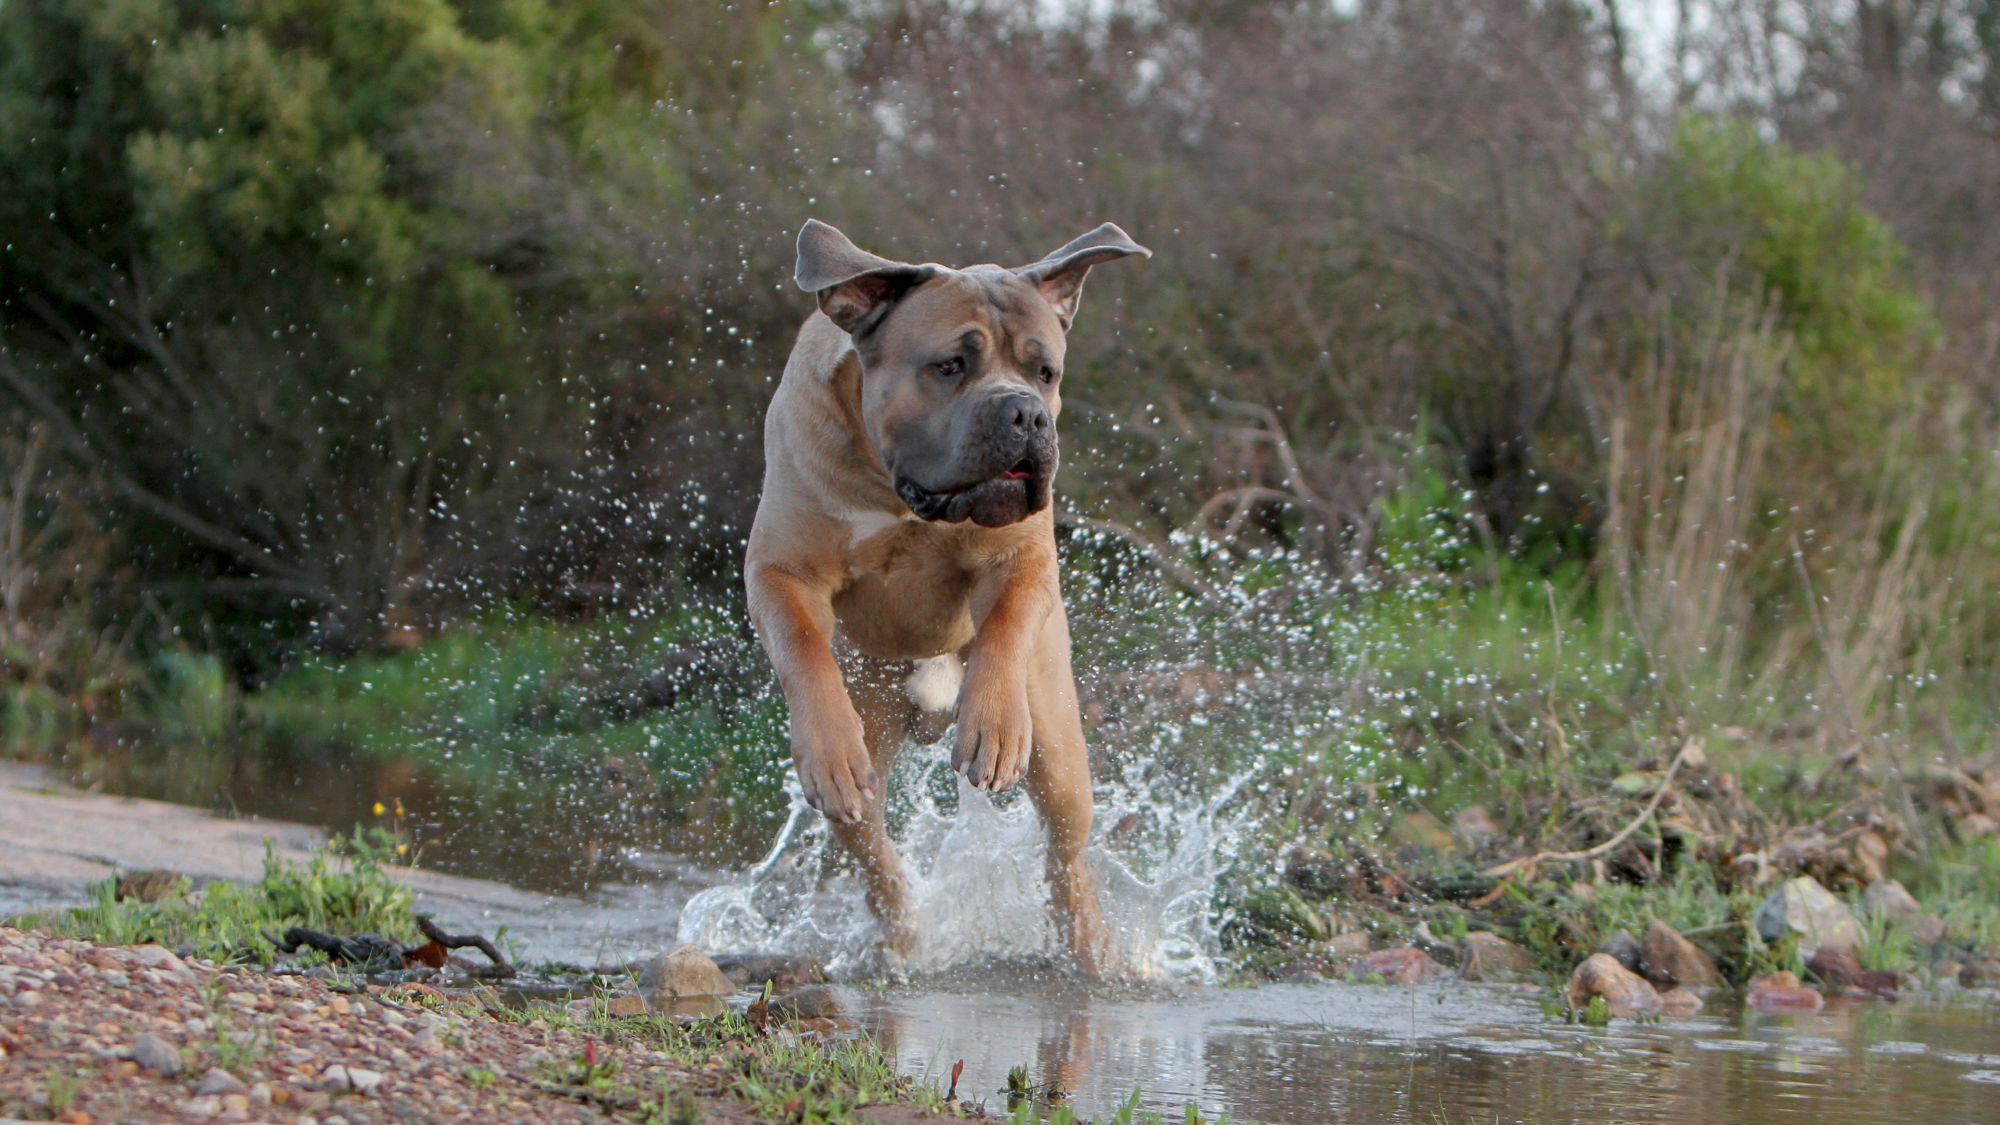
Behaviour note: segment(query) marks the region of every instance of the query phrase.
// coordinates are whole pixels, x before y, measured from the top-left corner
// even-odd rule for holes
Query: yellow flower
[[[373,815],[378,817],[384,814],[385,808],[382,802],[378,801],[373,804]]]
[[[401,817],[405,815],[404,807],[400,797],[394,799],[394,812],[397,817]]]
[[[408,848],[408,843],[398,843],[395,847],[395,851],[398,856],[407,854]]]

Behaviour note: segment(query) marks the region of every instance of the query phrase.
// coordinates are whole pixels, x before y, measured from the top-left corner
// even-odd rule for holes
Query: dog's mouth
[[[912,513],[925,520],[939,522],[962,522],[968,520],[985,527],[999,527],[1017,522],[1049,505],[1052,467],[1032,457],[1024,457],[1011,466],[982,481],[952,489],[931,489],[900,473],[894,479],[895,489]]]

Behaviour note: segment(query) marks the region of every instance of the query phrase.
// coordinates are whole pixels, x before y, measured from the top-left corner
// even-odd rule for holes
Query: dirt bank
[[[704,1039],[655,1019],[574,1021],[552,1006],[539,1015],[506,1009],[480,993],[449,998],[421,986],[367,987],[177,957],[159,946],[104,947],[0,927],[0,1116],[73,1122],[196,1121],[374,1122],[459,1120],[556,1122],[624,1120],[739,1122],[791,1119],[854,1092],[783,1085],[788,1059],[821,1049],[809,1037],[778,1028],[758,1033],[739,1021]],[[879,1104],[839,1108],[841,1120],[902,1122],[935,1116],[912,1105]],[[908,1083],[876,1084],[877,1101],[910,1096]],[[816,1073],[834,1068],[815,1058]]]
[[[320,828],[254,818],[234,819],[164,802],[81,792],[60,786],[45,770],[13,763],[0,763],[0,919],[27,910],[83,902],[88,884],[130,871],[167,868],[203,883],[213,880],[255,882],[262,871],[267,842],[280,858],[302,863],[327,840]],[[586,963],[639,956],[671,946],[678,902],[652,901],[651,891],[640,887],[608,887],[587,898],[542,895],[497,883],[400,866],[391,873],[413,890],[418,908],[465,928],[492,934],[502,927],[532,950],[536,959]]]

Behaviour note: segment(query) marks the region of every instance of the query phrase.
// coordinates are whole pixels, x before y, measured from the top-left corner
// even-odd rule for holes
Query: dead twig
[[[475,948],[493,962],[491,970],[481,970],[478,975],[485,976],[512,977],[517,971],[488,938],[478,935],[448,935],[434,921],[430,915],[421,914],[416,916],[418,928],[425,937],[447,949]]]
[[[1680,767],[1693,751],[1699,748],[1700,739],[1690,738],[1683,743],[1670,763],[1659,786],[1641,813],[1611,838],[1589,849],[1560,852],[1541,852],[1490,867],[1480,872],[1482,877],[1501,878],[1521,869],[1534,867],[1547,862],[1567,862],[1595,859],[1615,850],[1652,817],[1669,790]]]

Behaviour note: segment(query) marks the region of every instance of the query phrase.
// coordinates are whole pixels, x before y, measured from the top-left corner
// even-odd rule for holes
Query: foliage
[[[218,880],[197,891],[187,878],[155,901],[119,898],[116,878],[92,885],[90,905],[50,914],[22,916],[11,923],[72,938],[119,945],[154,943],[220,960],[269,960],[275,953],[273,942],[292,925],[344,935],[372,933],[399,938],[414,938],[411,892],[386,869],[396,850],[390,840],[358,832],[313,853],[302,866],[284,859],[267,843],[263,876],[248,886]]]

